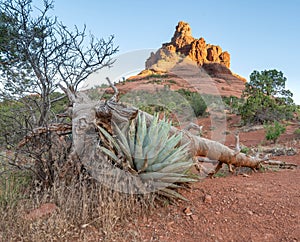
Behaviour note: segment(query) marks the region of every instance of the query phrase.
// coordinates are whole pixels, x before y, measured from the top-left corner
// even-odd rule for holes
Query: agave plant
[[[151,185],[152,189],[159,194],[171,198],[177,198],[186,199],[173,189],[180,188],[182,184],[196,181],[188,172],[193,164],[193,162],[187,148],[188,144],[181,145],[182,133],[170,135],[171,122],[166,120],[159,120],[158,115],[155,115],[150,124],[147,126],[145,115],[139,113],[138,117],[136,122],[132,122],[127,129],[121,129],[113,122],[113,129],[115,134],[113,138],[105,129],[98,127],[103,136],[108,140],[116,152],[101,146],[101,150],[105,153],[115,162],[119,162],[121,156],[125,158],[128,170],[137,174],[144,184]]]

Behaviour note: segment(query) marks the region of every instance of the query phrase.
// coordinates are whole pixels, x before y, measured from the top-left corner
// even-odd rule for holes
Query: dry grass
[[[134,195],[119,193],[103,185],[98,183],[86,174],[82,174],[76,177],[66,183],[65,179],[55,179],[53,185],[47,188],[40,182],[34,181],[31,174],[25,171],[19,171],[11,170],[1,174],[0,180],[1,181],[0,194],[1,203],[0,212],[1,219],[0,226],[0,241],[106,241],[128,241],[128,235],[131,239],[138,240],[138,232],[124,231],[121,229],[125,223],[132,220],[136,217],[150,213],[154,205],[154,195]],[[47,216],[30,220],[26,219],[26,214],[36,208],[45,203],[53,203],[57,206],[56,210]]]

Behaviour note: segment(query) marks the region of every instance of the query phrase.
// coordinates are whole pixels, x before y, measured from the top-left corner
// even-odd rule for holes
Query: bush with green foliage
[[[184,89],[181,89],[177,91],[179,94],[183,95],[186,100],[188,101],[194,112],[197,117],[204,115],[206,111],[207,107],[207,105],[200,93],[196,92],[192,92],[188,90]]]
[[[6,167],[4,169],[3,166],[0,161],[0,174],[1,172],[0,181],[0,207],[13,207],[17,204],[20,199],[24,199],[26,195],[26,194],[25,190],[29,188],[32,180],[32,174],[29,173],[31,172],[19,170],[13,170]]]
[[[265,125],[266,133],[266,140],[272,140],[275,144],[282,133],[283,134],[286,130],[286,127],[278,122],[279,121],[275,121],[272,126],[267,124]]]
[[[244,104],[240,106],[239,111],[244,122],[245,123],[263,123],[272,121],[276,120],[291,119],[295,110],[295,106],[292,98],[293,94],[288,90],[285,89],[286,79],[281,71],[273,70],[267,70],[259,72],[257,71],[252,72],[250,76],[250,82],[246,84],[245,90],[243,92]]]
[[[300,137],[300,128],[299,128],[295,130],[294,133],[295,134]]]
[[[242,146],[241,149],[241,151],[239,152],[246,154],[248,154],[250,152],[250,148],[246,146]]]
[[[37,122],[39,118],[39,113],[38,108],[42,101],[40,95],[29,95],[22,98],[15,100],[7,100],[0,102],[0,146],[9,144],[10,145],[14,145],[20,141],[27,133],[31,131],[33,126],[37,125]],[[56,115],[65,111],[67,107],[68,103],[67,98],[61,93],[57,92],[53,92],[50,96],[51,100],[58,100],[50,106],[49,115],[49,119],[54,122],[56,122]]]
[[[228,109],[230,113],[235,114],[239,114],[239,109],[242,104],[242,100],[239,98],[234,96],[231,96],[227,97],[222,97],[222,101],[225,103],[227,111]]]

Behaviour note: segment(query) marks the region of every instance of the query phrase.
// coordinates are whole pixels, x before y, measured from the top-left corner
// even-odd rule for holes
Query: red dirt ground
[[[215,242],[226,241],[249,241],[258,242],[265,241],[269,242],[278,241],[296,242],[300,240],[300,143],[300,139],[293,133],[299,126],[299,122],[295,121],[287,126],[285,134],[280,137],[279,142],[276,146],[292,147],[298,151],[296,155],[272,157],[272,159],[276,159],[299,165],[296,169],[273,169],[254,173],[243,169],[235,174],[223,173],[222,177],[218,176],[212,179],[206,178],[192,185],[190,189],[180,191],[189,201],[180,201],[176,204],[170,204],[157,208],[148,216],[136,218],[136,214],[132,216],[127,224],[118,228],[123,232],[124,237],[114,241],[137,241],[186,242],[211,241]],[[275,146],[264,141],[264,130],[260,129],[255,131],[245,132],[241,130],[240,136],[241,144],[250,147],[266,145]],[[225,144],[231,147],[234,146],[234,140],[233,133],[239,120],[236,116],[232,116],[227,123],[228,131]],[[206,125],[204,129],[204,135],[210,137],[209,118],[199,120],[199,123]],[[103,241],[93,232],[89,233],[90,241]]]
[[[299,167],[292,170],[275,169],[262,172],[254,172],[229,175],[212,179],[205,179],[195,184],[190,189],[180,192],[190,201],[186,202],[181,201],[176,205],[169,205],[154,211],[156,212],[147,218],[140,218],[124,228],[129,231],[138,231],[138,241],[216,241],[291,241],[295,242],[300,240],[300,171]],[[264,131],[260,130],[240,133],[242,144],[249,147],[264,144]],[[300,142],[293,133],[300,125],[296,122],[287,127],[287,131],[280,139],[278,145],[286,145],[300,150]],[[272,158],[300,165],[300,152],[293,156],[281,156]],[[232,133],[227,136],[226,144],[230,146],[235,145]],[[238,120],[233,120],[229,126]]]

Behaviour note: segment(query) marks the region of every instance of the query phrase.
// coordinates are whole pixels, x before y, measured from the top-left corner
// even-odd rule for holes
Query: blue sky
[[[236,73],[247,78],[253,70],[260,70],[276,69],[282,71],[288,80],[287,87],[293,92],[296,103],[300,105],[300,77],[298,72],[300,68],[300,0],[281,1],[277,0],[224,1],[195,1],[167,1],[159,0],[146,1],[140,0],[114,1],[84,0],[56,0],[54,14],[68,27],[87,25],[87,29],[97,37],[107,37],[115,34],[115,44],[119,46],[119,54],[139,50],[160,48],[162,43],[169,42],[173,34],[178,21],[182,20],[189,23],[192,29],[192,33],[195,38],[204,37],[207,43],[219,45],[231,54],[231,70]]]

